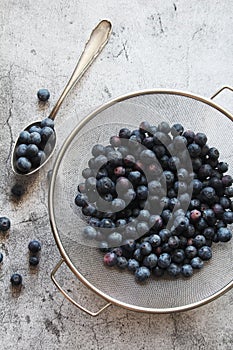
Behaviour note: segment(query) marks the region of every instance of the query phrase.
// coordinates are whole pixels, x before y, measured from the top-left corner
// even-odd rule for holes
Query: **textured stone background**
[[[165,315],[140,314],[116,307],[110,307],[97,318],[92,318],[79,310],[63,298],[50,280],[50,272],[60,257],[50,229],[47,207],[47,194],[48,190],[47,173],[52,167],[55,158],[38,174],[23,181],[27,191],[21,201],[15,201],[10,194],[11,185],[20,180],[13,176],[10,166],[10,157],[12,145],[21,129],[34,119],[40,119],[47,115],[67,80],[93,27],[103,18],[109,18],[113,24],[113,33],[109,43],[101,55],[64,103],[57,118],[58,150],[72,128],[85,114],[109,99],[133,90],[164,87],[187,90],[208,97],[224,84],[233,85],[233,42],[232,38],[233,18],[233,5],[231,0],[196,0],[191,2],[183,0],[133,1],[52,0],[48,1],[16,0],[1,0],[0,5],[0,145],[1,155],[0,178],[0,214],[11,218],[12,228],[6,237],[0,236],[0,250],[4,255],[4,262],[0,268],[0,350],[17,349],[49,350],[60,349],[154,349],[205,350],[220,349],[229,350],[233,348],[233,329],[232,325],[233,295],[232,290],[212,303],[195,310],[179,314]],[[78,291],[77,298],[91,309],[103,304],[75,280],[67,270],[63,277],[66,287]],[[31,238],[38,238],[43,244],[39,269],[29,270],[27,245]],[[17,271],[22,274],[24,280],[21,294],[12,293],[9,282],[10,274]],[[51,91],[50,105],[40,106],[37,101],[36,93],[39,87],[46,87]],[[229,96],[223,103],[233,103]]]

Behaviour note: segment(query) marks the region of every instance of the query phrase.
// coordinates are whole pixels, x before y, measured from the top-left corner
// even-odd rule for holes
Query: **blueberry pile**
[[[54,146],[55,140],[54,126],[54,122],[51,118],[46,118],[39,123],[35,123],[35,125],[31,126],[26,130],[22,131],[19,136],[15,151],[16,159],[16,166],[19,171],[23,173],[27,173],[35,169],[41,165],[46,159],[51,152]]]
[[[227,242],[233,237],[229,225],[233,223],[233,196],[232,177],[226,173],[228,169],[228,163],[219,160],[220,155],[218,149],[207,145],[207,136],[201,132],[195,133],[189,129],[185,131],[183,126],[178,123],[170,127],[168,123],[162,122],[157,126],[153,126],[146,122],[142,122],[137,130],[121,129],[118,135],[110,137],[110,144],[106,146],[98,144],[92,148],[92,157],[88,162],[88,167],[81,172],[85,181],[79,184],[75,202],[81,209],[88,224],[83,230],[83,234],[86,239],[98,241],[99,249],[105,254],[103,259],[106,266],[116,266],[120,269],[126,269],[133,272],[137,281],[143,282],[150,276],[160,277],[164,275],[173,276],[189,277],[193,275],[194,271],[202,268],[205,262],[212,258],[212,243]]]

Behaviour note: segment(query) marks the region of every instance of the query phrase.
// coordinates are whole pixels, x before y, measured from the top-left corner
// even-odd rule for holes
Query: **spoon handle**
[[[94,28],[88,41],[85,46],[84,50],[73,72],[71,77],[54,107],[53,108],[49,116],[50,119],[54,120],[59,109],[63,101],[67,95],[74,86],[81,78],[85,72],[95,59],[100,53],[108,41],[109,37],[111,33],[112,26],[110,22],[106,20],[103,20]]]

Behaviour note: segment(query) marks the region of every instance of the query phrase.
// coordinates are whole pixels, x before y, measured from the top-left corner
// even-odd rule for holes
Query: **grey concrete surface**
[[[66,100],[57,117],[57,129],[59,140],[56,153],[71,130],[87,113],[111,98],[134,90],[164,87],[190,91],[208,97],[224,84],[233,85],[233,41],[232,37],[233,19],[233,4],[231,0],[196,0],[191,2],[183,0],[133,1],[52,0],[48,1],[16,0],[1,0],[0,5],[0,143],[1,155],[0,178],[0,216],[6,215],[11,219],[12,227],[7,236],[0,236],[0,250],[4,255],[4,261],[0,268],[0,350],[17,349],[49,350],[100,349],[109,350],[122,349],[209,350],[231,350],[233,346],[233,328],[232,324],[233,302],[233,292],[230,291],[220,298],[209,304],[185,313],[161,315],[143,314],[112,306],[95,319],[77,309],[62,296],[50,280],[50,273],[60,256],[50,229],[47,204],[48,183],[46,174],[53,167],[54,157],[39,174],[23,180],[27,192],[20,201],[15,201],[10,194],[11,186],[20,180],[13,175],[10,165],[10,156],[13,144],[19,131],[34,119],[40,119],[47,115],[67,80],[93,27],[103,18],[111,19],[113,26],[113,32],[109,43],[100,56]],[[77,299],[92,309],[104,304],[77,282],[68,270],[63,275],[65,285],[77,291]],[[38,270],[30,270],[28,264],[28,242],[35,237],[43,244]],[[9,278],[13,271],[23,275],[23,286],[20,293],[14,294],[10,287]],[[47,87],[51,93],[50,102],[44,106],[38,104],[36,93],[39,87]],[[232,95],[227,101],[232,104]]]

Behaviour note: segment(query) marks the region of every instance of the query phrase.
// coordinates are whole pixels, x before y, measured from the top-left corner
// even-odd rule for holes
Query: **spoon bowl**
[[[13,172],[17,175],[30,175],[36,172],[44,166],[51,157],[54,152],[57,140],[53,122],[61,105],[65,98],[71,90],[81,78],[85,72],[102,50],[108,41],[112,28],[112,26],[110,22],[106,20],[102,20],[93,30],[81,56],[69,80],[57,102],[48,117],[41,121],[36,121],[31,123],[22,130],[13,148],[11,159],[11,164]]]

